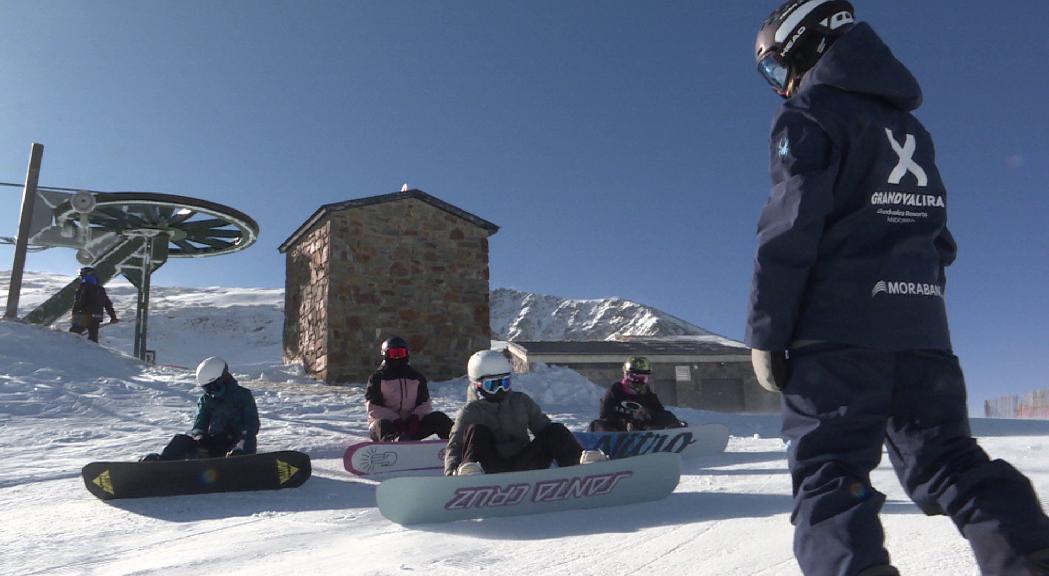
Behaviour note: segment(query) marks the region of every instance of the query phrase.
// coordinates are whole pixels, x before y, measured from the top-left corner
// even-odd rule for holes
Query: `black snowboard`
[[[189,460],[142,462],[92,462],[83,467],[82,474],[87,490],[102,500],[239,491],[271,490],[301,486],[311,475],[310,457],[306,454],[294,451],[281,451],[229,457]]]

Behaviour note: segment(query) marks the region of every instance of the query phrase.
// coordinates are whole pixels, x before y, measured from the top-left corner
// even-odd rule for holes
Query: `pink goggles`
[[[649,374],[636,373],[628,372],[625,376],[625,380],[631,383],[636,384],[640,384],[647,385],[651,379],[651,375]]]

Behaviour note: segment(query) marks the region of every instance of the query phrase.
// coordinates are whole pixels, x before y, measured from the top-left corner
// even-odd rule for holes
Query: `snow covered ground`
[[[531,575],[535,574],[790,575],[799,573],[791,554],[790,487],[776,416],[714,414],[676,408],[681,417],[692,422],[719,421],[729,425],[733,435],[726,453],[689,464],[675,493],[663,501],[632,506],[406,528],[385,520],[374,507],[375,481],[351,477],[343,471],[340,458],[345,447],[366,435],[362,393],[355,387],[327,387],[284,372],[275,365],[237,372],[243,383],[255,392],[263,422],[260,449],[301,449],[313,457],[314,475],[303,487],[290,490],[101,502],[88,494],[78,473],[91,460],[129,460],[160,447],[173,434],[188,429],[196,394],[189,371],[172,368],[147,368],[123,354],[58,330],[0,322],[0,518],[0,574],[107,574],[324,574]],[[876,471],[874,481],[890,497],[883,516],[894,560],[907,575],[977,574],[971,554],[947,518],[926,518],[904,497],[886,463]],[[1041,493],[1049,493],[1049,422],[977,420],[974,424],[984,446],[1029,474]],[[568,369],[550,368],[517,377],[515,386],[532,394],[554,418],[578,430],[593,416],[602,390]],[[433,384],[436,408],[453,413],[462,402],[465,380]]]
[[[293,368],[280,365],[282,290],[223,288],[154,288],[150,341],[162,366],[147,368],[130,357],[134,298],[131,286],[115,282],[108,287],[125,322],[104,329],[101,347],[66,332],[63,323],[50,329],[0,322],[0,564],[2,575],[160,574],[513,575],[799,575],[791,553],[790,486],[777,416],[720,414],[673,408],[685,421],[726,423],[733,434],[726,453],[688,464],[676,493],[663,501],[633,506],[407,528],[386,521],[374,507],[376,481],[351,477],[341,467],[343,449],[366,436],[362,391],[356,387],[331,387],[315,383]],[[188,429],[197,393],[188,366],[215,352],[227,358],[241,383],[254,391],[263,421],[260,449],[296,449],[311,454],[315,474],[303,487],[291,490],[102,502],[87,494],[79,469],[92,460],[131,460],[162,447],[171,435]],[[977,575],[972,555],[947,518],[925,518],[903,495],[886,461],[875,473],[874,482],[889,498],[883,517],[894,562],[908,575]],[[1030,475],[1040,493],[1049,495],[1049,421],[975,420],[974,429],[993,456],[1005,458]],[[569,370],[550,367],[515,379],[515,387],[531,394],[553,418],[581,430],[595,414],[602,389]],[[69,278],[29,273],[21,301],[23,313],[61,287]],[[464,379],[431,384],[436,407],[453,415],[464,399]],[[511,311],[494,311],[493,318],[512,317]],[[0,272],[0,286],[6,291],[6,274]]]

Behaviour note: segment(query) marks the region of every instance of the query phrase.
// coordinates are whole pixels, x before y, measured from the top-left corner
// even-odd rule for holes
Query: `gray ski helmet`
[[[789,0],[772,13],[763,24],[756,38],[755,53],[758,70],[778,94],[786,98],[794,95],[803,76],[829,48],[836,38],[845,33],[854,22],[854,8],[847,0]]]

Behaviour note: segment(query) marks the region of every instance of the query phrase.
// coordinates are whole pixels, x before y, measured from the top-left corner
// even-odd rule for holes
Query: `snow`
[[[218,353],[230,359],[234,374],[255,393],[262,420],[260,450],[297,449],[311,454],[315,474],[303,487],[281,491],[190,496],[101,502],[84,490],[79,468],[92,460],[131,460],[162,447],[171,436],[189,428],[197,394],[190,370],[167,366],[146,367],[128,355],[132,292],[113,286],[128,323],[107,328],[102,347],[66,332],[61,325],[51,329],[0,321],[0,503],[0,574],[37,575],[208,574],[497,575],[799,575],[791,550],[790,481],[776,415],[719,414],[673,407],[678,416],[692,423],[723,422],[733,433],[726,453],[688,463],[676,492],[663,501],[631,506],[405,528],[385,520],[374,507],[376,480],[351,477],[341,466],[343,450],[366,435],[366,415],[360,386],[333,387],[315,383],[293,368],[280,366],[280,291],[215,288],[198,290],[156,289],[151,342],[166,363],[189,366],[202,356]],[[967,545],[946,517],[927,518],[903,495],[885,458],[873,476],[874,484],[889,497],[882,516],[894,561],[906,575],[978,574]],[[1049,493],[1049,421],[973,420],[974,430],[993,457],[1005,458],[1029,476],[1041,494]],[[532,395],[553,418],[579,430],[595,415],[602,388],[561,367],[541,367],[534,373],[515,376],[515,387]],[[466,382],[460,379],[431,384],[436,408],[454,414],[463,401]],[[40,295],[30,288],[26,308]],[[33,279],[43,293],[43,280]]]

